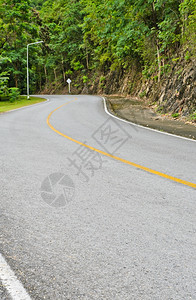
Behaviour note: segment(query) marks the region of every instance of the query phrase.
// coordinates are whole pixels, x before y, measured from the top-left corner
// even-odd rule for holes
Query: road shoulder
[[[179,136],[185,137],[191,139],[196,140],[196,125],[188,122],[181,121],[170,119],[168,117],[157,114],[152,108],[145,106],[142,102],[135,99],[125,99],[121,97],[105,97],[105,100],[108,111],[115,116],[127,121],[149,128],[157,130],[163,132],[165,132]]]

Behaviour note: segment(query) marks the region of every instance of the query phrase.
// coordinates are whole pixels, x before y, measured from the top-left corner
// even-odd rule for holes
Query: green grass
[[[192,121],[196,121],[196,112],[194,112],[194,113],[190,115],[190,120]]]
[[[172,116],[173,118],[177,118],[181,115],[178,113],[173,113]]]
[[[34,97],[30,97],[30,98],[28,101],[26,96],[20,96],[18,100],[12,103],[9,101],[0,101],[0,113],[6,112],[11,110],[26,106],[33,104],[34,104],[46,101],[46,99],[42,98]]]

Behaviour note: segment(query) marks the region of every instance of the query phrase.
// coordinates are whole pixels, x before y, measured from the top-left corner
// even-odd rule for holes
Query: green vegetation
[[[9,88],[10,93],[9,94],[9,101],[12,103],[18,100],[20,95],[19,89],[17,88],[11,87],[13,88]]]
[[[0,94],[6,95],[10,93],[9,88],[14,87],[18,88],[22,94],[26,93],[26,44],[40,40],[44,40],[42,44],[29,46],[30,94],[38,92],[51,85],[61,87],[66,85],[67,76],[71,76],[73,84],[87,85],[88,78],[103,77],[99,80],[103,89],[106,85],[104,80],[110,72],[118,72],[122,74],[136,68],[141,70],[144,78],[152,78],[155,82],[159,82],[164,73],[168,72],[172,58],[178,60],[175,55],[179,49],[186,49],[185,60],[189,60],[195,55],[196,35],[196,0],[71,0],[42,1],[38,0],[0,0]]]
[[[190,115],[190,119],[191,121],[195,121],[196,123],[196,112],[194,112],[194,113]]]
[[[33,97],[31,97],[28,101],[26,96],[20,96],[16,101],[12,102],[8,101],[10,100],[5,101],[7,100],[0,101],[0,113],[1,113],[15,109],[26,106],[33,104],[39,103],[47,100],[43,98]]]
[[[139,98],[142,98],[146,96],[146,91],[142,91],[144,92],[141,92],[139,96],[141,97]]]
[[[177,118],[181,115],[178,113],[173,113],[172,116],[173,118]]]
[[[89,79],[88,78],[87,76],[84,76],[82,77],[83,83],[87,83]]]

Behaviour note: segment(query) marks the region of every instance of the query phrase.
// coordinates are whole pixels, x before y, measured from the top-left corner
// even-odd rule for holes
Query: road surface
[[[101,98],[89,96],[47,96],[49,102],[0,115],[0,219],[1,235],[0,252],[31,299],[109,300],[196,299],[195,221],[196,195],[196,142],[131,125],[113,118],[105,113]],[[0,299],[13,299],[12,288],[3,277],[0,267]]]

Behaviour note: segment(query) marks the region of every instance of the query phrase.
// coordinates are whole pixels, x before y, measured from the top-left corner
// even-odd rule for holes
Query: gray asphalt
[[[160,177],[94,152],[84,153],[84,148],[53,131],[46,123],[47,116],[56,108],[76,98],[78,100],[62,107],[52,114],[50,122],[56,129],[66,135],[99,149],[143,166],[192,182],[196,182],[196,142],[136,127],[111,118],[104,112],[102,100],[98,97],[84,96],[47,96],[51,101],[38,105],[0,115],[0,216],[1,236],[0,251],[33,299],[81,299],[85,300],[104,299],[114,300],[139,299],[196,299],[196,256],[195,219],[196,198],[195,189]],[[0,296],[6,293],[0,287]]]

